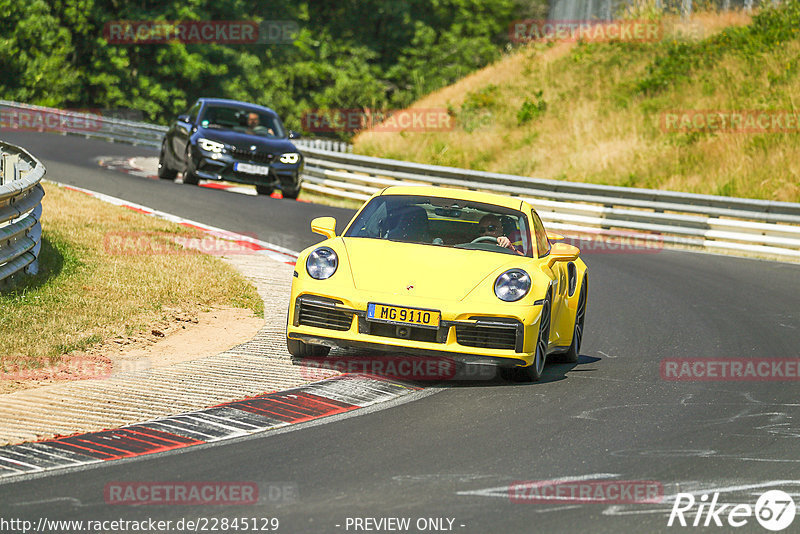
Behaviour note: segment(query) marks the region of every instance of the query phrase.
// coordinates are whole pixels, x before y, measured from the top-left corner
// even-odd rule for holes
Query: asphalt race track
[[[759,495],[770,489],[784,490],[800,505],[800,406],[798,380],[680,381],[662,379],[661,362],[668,358],[800,358],[800,266],[694,253],[662,250],[645,253],[597,253],[584,256],[591,277],[586,332],[579,364],[549,364],[539,384],[510,384],[497,380],[445,384],[434,394],[396,405],[232,441],[0,484],[0,516],[25,519],[162,520],[229,518],[279,518],[278,532],[389,532],[392,523],[355,522],[355,518],[410,518],[409,532],[453,531],[467,533],[566,532],[668,532],[672,531],[767,532],[751,515],[743,527],[734,529],[725,521],[733,503],[755,505]],[[95,157],[153,155],[150,149],[51,134],[2,132],[4,140],[26,147],[47,165],[47,179],[80,186],[297,250],[321,240],[309,232],[309,220],[320,215],[336,216],[342,226],[352,212],[286,200],[247,196],[138,177],[97,167]],[[246,506],[132,506],[104,504],[105,484],[125,481],[235,481],[259,484],[260,503]],[[508,488],[518,481],[548,481],[572,478],[585,485],[593,480],[652,481],[663,487],[663,503],[514,502]],[[693,528],[697,505],[685,514],[689,527],[667,526],[675,494],[686,492],[731,504],[720,516],[723,527]],[[799,530],[800,517],[786,532]]]

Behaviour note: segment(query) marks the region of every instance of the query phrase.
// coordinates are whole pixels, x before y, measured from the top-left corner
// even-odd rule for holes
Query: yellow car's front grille
[[[515,350],[517,346],[517,327],[510,325],[456,325],[456,338],[458,343],[465,346],[494,349],[511,350]]]
[[[306,301],[298,300],[299,310],[299,325],[322,328],[341,331],[345,331],[350,328],[352,321],[352,314],[347,312],[337,310],[329,306],[321,305]]]

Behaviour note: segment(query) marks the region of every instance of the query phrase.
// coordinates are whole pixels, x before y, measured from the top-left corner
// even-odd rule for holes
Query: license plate
[[[269,167],[236,162],[234,165],[234,170],[238,172],[250,174],[261,175],[269,175],[270,169]]]
[[[390,323],[394,324],[411,325],[429,328],[439,328],[440,312],[432,310],[402,307],[373,303],[368,304],[367,319],[375,321]]]

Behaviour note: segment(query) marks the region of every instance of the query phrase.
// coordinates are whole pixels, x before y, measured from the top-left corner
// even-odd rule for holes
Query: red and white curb
[[[34,475],[55,470],[153,454],[250,435],[353,411],[406,396],[425,388],[373,375],[344,374],[339,376],[277,392],[263,394],[241,400],[228,402],[213,407],[126,426],[116,429],[79,434],[42,441],[0,447],[0,481],[8,480],[12,482],[19,476]],[[51,182],[66,189],[82,193],[105,202],[207,232],[216,237],[252,245],[253,250],[277,261],[294,265],[298,253],[279,246],[173,215],[114,197],[75,186]]]
[[[50,182],[66,189],[82,193],[107,203],[172,222],[207,233],[211,236],[216,238],[234,242],[239,246],[250,249],[255,253],[260,254],[285,264],[294,265],[298,256],[297,252],[275,244],[259,240],[252,237],[236,233],[157,210],[118,198],[75,186],[54,182]]]
[[[261,395],[242,400],[225,403],[206,409],[127,426],[114,430],[107,430],[0,448],[0,479],[43,472],[61,468],[72,467],[152,454],[230,439],[284,427],[356,410],[411,394],[423,388],[371,376],[342,375],[333,378],[279,392]]]

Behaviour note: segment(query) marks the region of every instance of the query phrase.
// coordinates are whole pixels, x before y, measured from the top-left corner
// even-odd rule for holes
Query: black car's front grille
[[[246,150],[234,148],[230,149],[231,155],[238,160],[243,160],[261,163],[270,163],[275,159],[275,155],[271,153]]]
[[[505,322],[497,322],[493,324],[487,321],[478,323],[473,325],[456,325],[456,338],[458,343],[465,346],[493,349],[510,350],[517,350],[518,332],[519,326]]]
[[[330,305],[301,299],[297,301],[298,311],[298,324],[301,325],[341,331],[345,331],[349,329],[352,322],[352,313],[335,309]]]

